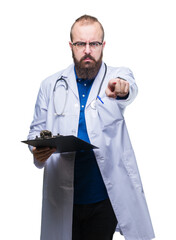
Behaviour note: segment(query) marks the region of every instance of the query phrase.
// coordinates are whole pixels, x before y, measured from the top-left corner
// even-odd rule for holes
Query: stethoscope
[[[57,79],[53,89],[53,99],[54,111],[56,116],[63,116],[65,115],[64,112],[68,97],[68,84],[64,77],[62,75],[61,77]],[[59,100],[64,101],[63,107],[60,111],[60,112],[57,111],[56,106],[57,102],[56,101],[56,89],[57,91],[60,86],[60,90],[62,87],[65,92],[65,96],[61,96],[65,99],[61,99]],[[91,102],[91,108],[95,110],[96,108],[96,103],[95,105],[97,98],[101,101],[102,101],[100,97],[99,98],[99,94],[101,90],[103,84],[107,71],[107,66],[104,62],[105,69],[103,77],[99,87],[98,92],[96,98],[96,99]],[[59,83],[59,87],[58,85]]]

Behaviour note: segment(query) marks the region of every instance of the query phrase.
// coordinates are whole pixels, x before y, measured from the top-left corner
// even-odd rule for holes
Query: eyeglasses
[[[96,41],[94,42],[88,42],[90,43],[82,42],[76,42],[71,44],[76,47],[77,50],[85,50],[87,43],[91,49],[94,50],[98,50],[100,46],[102,46],[103,43],[101,42]]]

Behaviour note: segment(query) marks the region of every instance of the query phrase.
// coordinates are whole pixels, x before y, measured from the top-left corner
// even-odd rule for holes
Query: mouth
[[[84,56],[82,59],[83,62],[91,62],[95,61],[93,57],[89,56]]]
[[[86,58],[82,61],[87,62],[92,62],[93,60],[87,57],[88,58]]]

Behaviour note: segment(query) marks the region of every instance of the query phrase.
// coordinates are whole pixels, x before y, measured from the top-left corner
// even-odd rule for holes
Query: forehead
[[[95,22],[91,23],[79,23],[79,22],[75,24],[72,30],[72,35],[73,41],[101,41],[102,39],[102,35],[103,33],[101,28],[99,24],[100,23]]]

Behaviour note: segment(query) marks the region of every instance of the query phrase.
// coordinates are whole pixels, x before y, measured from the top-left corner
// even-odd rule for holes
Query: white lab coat
[[[100,84],[104,74],[105,67],[103,62],[101,68],[92,86],[85,109],[85,116],[88,134],[91,143],[100,148],[94,150],[95,156],[103,178],[111,202],[118,221],[117,230],[123,234],[126,240],[149,240],[154,238],[154,234],[146,202],[144,193],[133,150],[131,145],[123,115],[123,111],[128,104],[132,102],[137,94],[137,87],[134,80],[132,72],[127,68],[122,67],[118,68],[108,67],[106,76],[99,95],[105,104],[97,99],[95,104],[96,109],[91,108],[91,104],[96,98]],[[75,152],[72,153],[54,154],[49,158],[45,164],[41,163],[34,159],[35,165],[40,168],[44,167],[43,197],[42,216],[41,240],[72,240],[72,224],[74,165]],[[74,66],[73,64],[66,69],[53,75],[42,82],[36,104],[33,122],[32,122],[28,139],[32,139],[39,135],[40,131],[46,129],[51,131],[54,135],[58,133],[65,135],[73,135],[77,136],[80,109],[79,100],[79,96],[74,71]],[[65,78],[69,86],[67,102],[65,107],[64,116],[56,116],[53,104],[53,89],[56,81],[61,75]],[[124,100],[118,100],[106,97],[105,91],[109,79],[120,77],[130,82],[130,93],[128,99]],[[57,103],[63,105],[63,97],[61,92]]]

